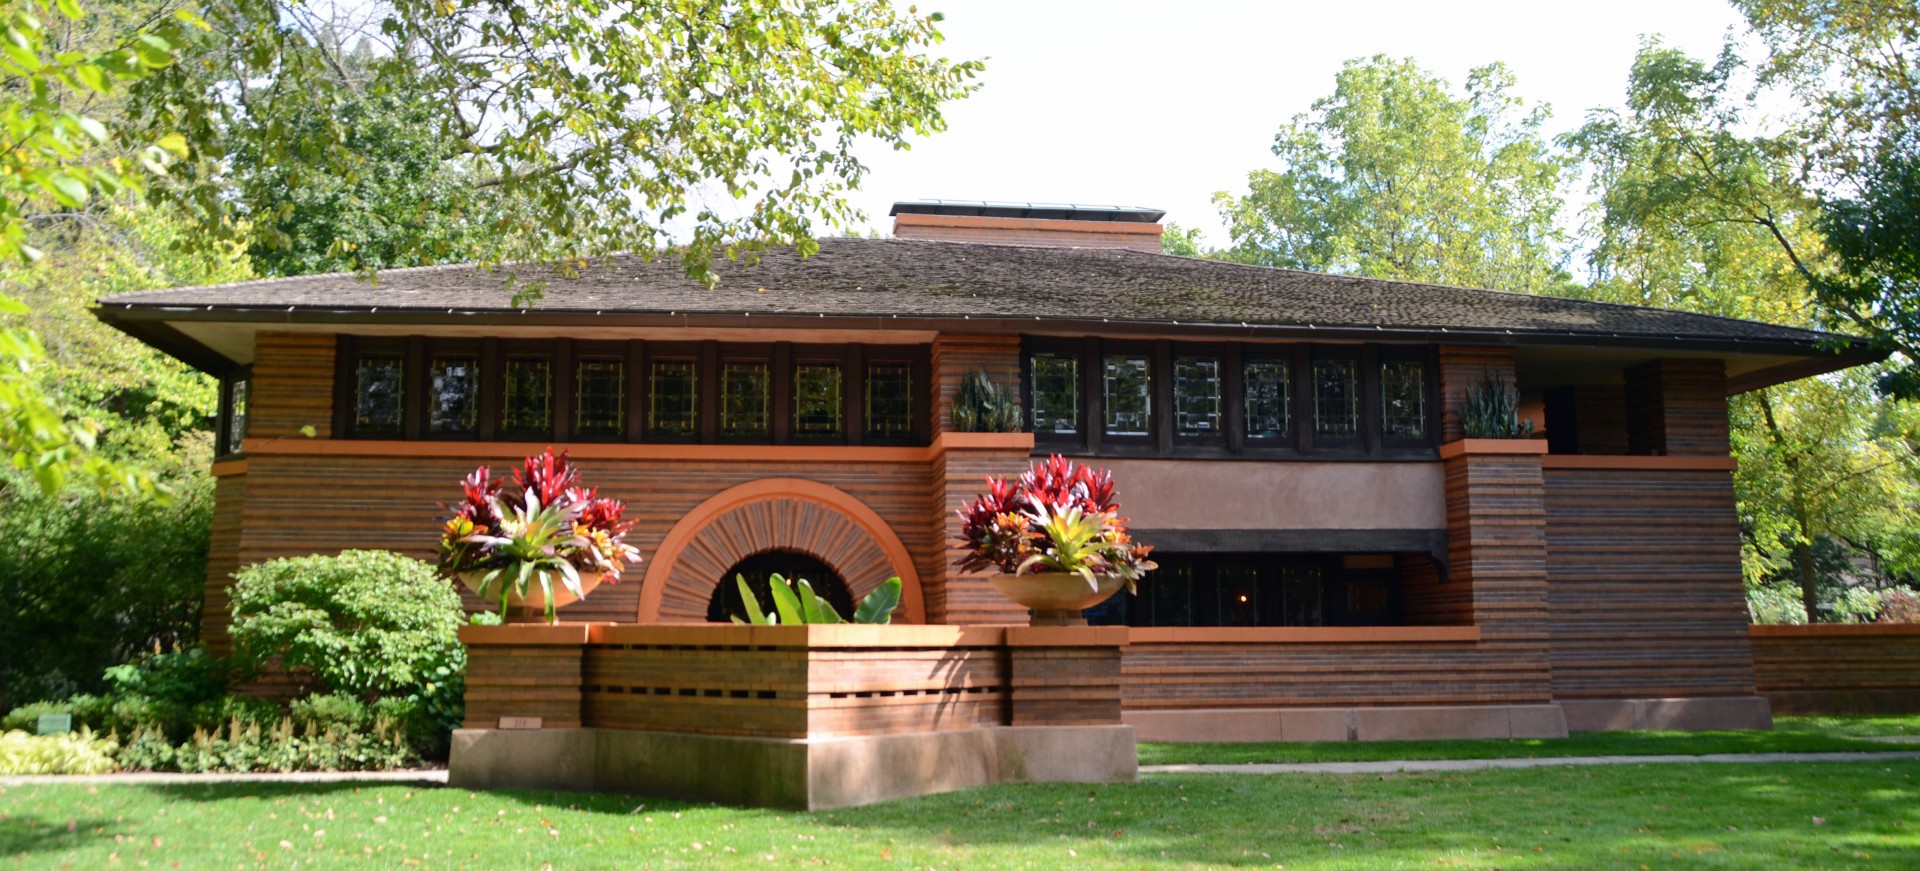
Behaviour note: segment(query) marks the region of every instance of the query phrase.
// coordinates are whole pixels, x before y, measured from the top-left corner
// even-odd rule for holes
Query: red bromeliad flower
[[[529,456],[512,475],[513,490],[506,489],[507,480],[492,477],[489,467],[481,466],[462,481],[463,500],[455,506],[442,506],[452,512],[441,533],[440,568],[450,574],[493,568],[504,559],[494,544],[510,531],[507,506],[525,506],[527,515],[554,508],[571,518],[571,532],[551,550],[577,568],[601,573],[606,582],[616,582],[626,565],[640,560],[637,550],[623,541],[635,522],[623,519],[624,502],[598,496],[597,489],[579,487],[579,473],[565,451],[556,457],[550,448],[539,455]]]
[[[1098,525],[1097,544],[1088,550],[1087,563],[1099,572],[1124,576],[1130,582],[1156,565],[1147,558],[1152,548],[1135,542],[1128,535],[1127,519],[1119,517],[1111,472],[1074,463],[1056,454],[1045,460],[1034,462],[1016,483],[987,476],[988,490],[957,512],[963,524],[958,547],[967,553],[955,563],[965,571],[981,571],[992,567],[1009,574],[1018,574],[1034,563],[1033,556],[1055,554],[1060,548],[1047,519],[1071,513]]]

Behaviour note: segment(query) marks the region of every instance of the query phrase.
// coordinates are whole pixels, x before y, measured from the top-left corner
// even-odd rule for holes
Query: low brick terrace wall
[[[997,726],[1117,725],[1121,723],[1120,650],[1128,638],[1125,627],[907,626],[771,626],[565,624],[463,627],[460,638],[468,647],[466,728],[600,728],[704,735],[792,739],[907,734]]]
[[[1757,691],[1769,700],[1774,714],[1920,713],[1920,624],[1812,624],[1750,627]]]

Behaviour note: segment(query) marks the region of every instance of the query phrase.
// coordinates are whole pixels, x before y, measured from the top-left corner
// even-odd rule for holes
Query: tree
[[[1164,227],[1161,242],[1163,253],[1188,257],[1202,257],[1206,253],[1201,249],[1200,229],[1195,227],[1184,227],[1178,223],[1169,221]]]
[[[210,8],[211,30],[185,49],[193,59],[140,83],[133,106],[145,129],[181,129],[194,142],[218,143],[164,192],[219,225],[259,234],[255,249],[276,247],[282,233],[273,199],[229,199],[224,166],[240,154],[268,179],[278,172],[294,184],[331,175],[352,182],[360,163],[336,122],[343,108],[402,93],[407,123],[446,147],[436,158],[461,185],[443,192],[461,204],[496,196],[511,209],[470,211],[485,233],[388,233],[372,257],[357,249],[334,252],[359,269],[395,262],[550,260],[569,264],[591,255],[624,249],[649,254],[669,246],[692,275],[711,279],[710,262],[780,242],[811,252],[815,221],[842,227],[857,216],[845,197],[866,172],[855,148],[867,140],[905,149],[909,136],[943,129],[942,103],[968,94],[981,64],[930,57],[940,18],[878,0],[805,3],[776,0],[694,0],[678,4],[440,0],[396,0],[355,21],[352,9],[276,0],[237,0]],[[360,77],[341,48],[362,38],[374,41]],[[218,221],[228,215],[269,216],[242,226]],[[537,297],[538,287],[522,287],[520,302]]]
[[[1548,114],[1545,106],[1527,106],[1510,94],[1513,76],[1498,63],[1471,72],[1464,97],[1452,96],[1446,83],[1408,61],[1376,57],[1349,61],[1336,77],[1335,91],[1281,129],[1272,148],[1283,168],[1251,172],[1246,195],[1215,194],[1233,240],[1228,258],[1266,265],[1531,292],[1563,289],[1567,237],[1557,225],[1566,160],[1554,153],[1539,131]]]
[[[117,31],[105,48],[87,44],[84,12],[74,0],[8,0],[0,10],[5,19],[7,42],[0,54],[0,123],[9,138],[9,148],[0,153],[0,262],[37,260],[42,254],[28,234],[48,219],[82,207],[95,198],[138,192],[149,174],[164,174],[168,165],[188,152],[185,138],[170,132],[143,138],[122,136],[88,113],[125,83],[136,82],[173,63],[172,49],[187,25],[199,21],[191,13],[147,18]],[[150,484],[142,476],[93,452],[96,428],[69,419],[32,376],[43,349],[32,332],[0,321],[0,448],[13,468],[26,472],[47,493],[57,492],[74,475],[97,484],[144,488]],[[26,306],[0,294],[0,317],[26,315]]]

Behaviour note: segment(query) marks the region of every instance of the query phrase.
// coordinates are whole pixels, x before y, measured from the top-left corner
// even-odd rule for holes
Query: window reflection
[[[682,437],[696,434],[698,427],[698,389],[697,367],[695,361],[687,359],[658,359],[651,362],[649,380],[648,432],[656,435]]]
[[[505,360],[501,429],[505,433],[519,435],[543,435],[551,433],[553,425],[552,406],[552,365],[547,357],[515,356]]]
[[[1075,356],[1064,354],[1034,354],[1030,361],[1030,379],[1032,402],[1032,428],[1035,433],[1058,434],[1073,434],[1078,432],[1080,406],[1078,360]]]
[[[865,374],[865,436],[878,439],[895,439],[909,437],[912,433],[912,368],[904,365],[876,364],[867,366]]]
[[[1150,433],[1150,363],[1146,357],[1120,356],[1105,357],[1103,386],[1104,430],[1108,435],[1125,436],[1144,436]]]
[[[842,372],[840,366],[828,364],[800,364],[795,367],[794,382],[794,416],[792,428],[794,435],[809,437],[830,437],[842,435],[843,428]]]
[[[478,399],[480,387],[478,359],[471,356],[435,356],[430,364],[429,431],[435,434],[458,435],[471,435],[477,432],[478,412]]]
[[[390,434],[401,432],[403,419],[403,358],[398,355],[369,354],[360,356],[356,362],[355,373],[354,429],[355,433]]]
[[[1356,364],[1350,360],[1318,360],[1313,362],[1314,431],[1316,436],[1331,438],[1349,438],[1358,435],[1359,389]]]
[[[729,362],[723,365],[720,429],[722,435],[730,437],[762,437],[768,434],[769,382],[767,365],[763,363]]]
[[[1174,360],[1174,399],[1176,418],[1176,431],[1183,435],[1211,435],[1220,432],[1221,402],[1220,364],[1218,358],[1202,357],[1179,357]]]
[[[609,358],[580,359],[576,368],[576,393],[574,430],[577,434],[592,436],[619,436],[625,429],[625,376],[623,360]]]
[[[1424,365],[1414,361],[1386,361],[1381,365],[1381,415],[1383,434],[1386,438],[1418,439],[1426,437],[1426,418]]]
[[[1251,439],[1277,439],[1285,437],[1290,432],[1290,409],[1291,391],[1289,377],[1289,364],[1283,360],[1256,360],[1246,362],[1243,367],[1246,436]]]

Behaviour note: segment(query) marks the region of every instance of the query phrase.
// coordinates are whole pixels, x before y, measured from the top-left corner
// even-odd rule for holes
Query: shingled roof
[[[347,314],[510,313],[507,277],[547,283],[534,314],[738,315],[799,317],[1059,321],[1206,326],[1308,328],[1330,336],[1358,330],[1658,339],[1808,349],[1860,341],[1815,331],[1685,312],[1494,291],[1313,273],[1120,250],[879,239],[823,239],[818,254],[804,259],[790,249],[770,251],[755,265],[722,263],[713,290],[687,279],[676,264],[621,255],[595,261],[575,277],[560,277],[544,267],[484,271],[468,265],[385,270],[372,282],[344,273],[135,293],[101,300],[103,317],[173,314],[202,318],[252,314],[314,321]]]

